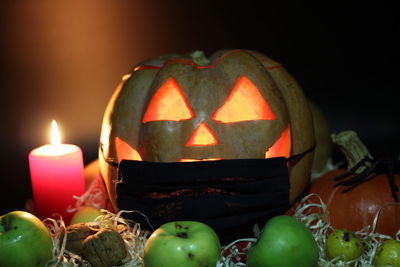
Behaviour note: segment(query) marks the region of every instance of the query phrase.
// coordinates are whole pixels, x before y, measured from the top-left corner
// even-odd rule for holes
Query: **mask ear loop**
[[[288,158],[287,157],[287,161],[288,167],[293,167],[307,154],[315,150],[316,147],[316,143],[314,143],[314,145],[305,151],[301,153],[294,155]]]

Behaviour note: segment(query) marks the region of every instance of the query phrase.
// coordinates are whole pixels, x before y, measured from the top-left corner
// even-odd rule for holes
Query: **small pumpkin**
[[[245,50],[226,50],[217,52],[208,58],[201,52],[184,55],[171,54],[148,60],[137,65],[131,74],[125,76],[114,93],[106,109],[101,130],[99,157],[100,171],[105,183],[113,208],[118,211],[116,200],[117,165],[123,159],[141,160],[159,162],[178,162],[204,160],[288,157],[305,152],[314,146],[313,120],[307,101],[300,86],[290,74],[277,62],[257,52]],[[313,152],[305,154],[295,165],[290,166],[290,202],[294,201],[306,187],[310,176]]]
[[[339,169],[333,170],[327,173],[313,181],[310,186],[309,193],[314,193],[320,196],[322,200],[327,206],[331,225],[336,229],[345,228],[354,232],[360,230],[368,225],[372,226],[374,218],[378,211],[383,208],[378,219],[376,227],[376,232],[394,237],[397,231],[400,230],[400,203],[392,205],[390,204],[395,202],[387,174],[383,173],[372,173],[366,177],[364,182],[360,183],[349,191],[345,192],[349,187],[345,185],[341,185],[337,186],[338,182],[333,179],[346,173],[358,163],[366,156],[371,157],[365,146],[361,142],[355,132],[350,131],[346,131],[334,136],[334,142],[340,146],[345,152],[349,164],[348,169]],[[395,183],[400,184],[400,175],[395,175]],[[349,180],[359,175],[356,173],[345,178]],[[399,198],[400,192],[395,192]],[[317,212],[314,208],[311,212]]]
[[[379,175],[370,180],[359,185],[350,191],[341,193],[348,188],[342,185],[335,187],[337,182],[333,179],[348,171],[344,169],[338,169],[327,173],[313,182],[310,188],[310,193],[315,193],[319,195],[329,210],[330,222],[333,227],[338,229],[345,228],[354,232],[360,230],[365,227],[372,224],[376,213],[386,204],[394,202],[386,175]],[[378,220],[376,232],[383,234],[390,235],[394,237],[397,231],[400,230],[400,206],[386,206],[382,211]],[[399,184],[400,176],[396,175],[396,179]],[[366,179],[372,178],[373,174]],[[356,175],[351,175],[350,179]]]

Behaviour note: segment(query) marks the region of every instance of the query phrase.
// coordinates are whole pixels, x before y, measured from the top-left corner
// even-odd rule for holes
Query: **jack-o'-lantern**
[[[199,52],[192,53],[188,56],[168,55],[146,61],[136,66],[131,74],[125,76],[113,95],[105,112],[102,128],[99,156],[101,174],[105,182],[113,207],[117,211],[115,186],[117,181],[117,165],[121,160],[126,159],[154,162],[179,162],[226,159],[241,159],[287,157],[310,150],[294,164],[290,165],[290,202],[294,201],[304,189],[309,180],[313,156],[312,148],[314,144],[313,122],[307,101],[299,85],[287,71],[278,63],[259,53],[245,50],[218,51],[209,59]]]

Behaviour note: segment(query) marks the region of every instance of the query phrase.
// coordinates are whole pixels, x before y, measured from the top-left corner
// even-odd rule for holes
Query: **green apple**
[[[105,213],[101,212],[101,210],[92,206],[86,206],[78,209],[71,218],[70,225],[78,223],[94,222],[95,221],[97,217],[105,215]]]
[[[326,254],[329,260],[341,256],[341,260],[346,261],[353,260],[361,256],[364,250],[365,245],[361,239],[357,237],[354,233],[349,230],[345,229],[337,229],[330,233],[327,237],[325,251],[326,249]]]
[[[164,224],[154,231],[145,244],[144,253],[144,263],[145,267],[176,267],[180,266],[191,267],[214,267],[220,257],[220,242],[218,237],[214,230],[206,224],[196,221],[175,221]]]
[[[40,219],[32,214],[25,211],[12,211],[0,217],[0,267],[11,267],[16,266],[20,267],[45,266],[46,264],[52,257],[53,244],[50,232]]]
[[[247,255],[247,261],[246,266],[251,267],[312,267],[316,266],[319,258],[319,251],[318,246],[310,230],[303,224],[291,216],[284,215],[280,215],[272,218],[265,224],[261,231],[260,236],[256,244],[252,247],[250,249]]]
[[[383,266],[385,266],[400,267],[400,241],[391,239],[389,240],[385,240],[382,244],[377,250],[377,252],[374,261],[374,265],[378,267]]]

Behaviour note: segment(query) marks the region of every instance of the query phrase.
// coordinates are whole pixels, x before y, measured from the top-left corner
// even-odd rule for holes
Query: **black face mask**
[[[213,228],[219,236],[222,244],[226,244],[239,238],[252,237],[254,224],[258,223],[260,227],[270,218],[286,211],[289,207],[289,197],[290,181],[287,165],[289,159],[283,158],[218,160],[214,161],[164,163],[140,161],[122,160],[118,169],[118,175],[119,181],[116,186],[117,200],[117,205],[120,210],[136,210],[146,215],[149,221],[139,213],[125,213],[125,217],[141,224],[142,228],[152,230],[169,221],[186,220],[191,220],[204,222]]]

